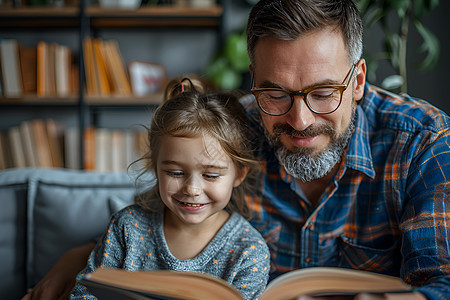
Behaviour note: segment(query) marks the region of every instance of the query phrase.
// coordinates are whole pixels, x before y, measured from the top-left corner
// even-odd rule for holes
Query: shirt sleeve
[[[403,262],[402,273],[405,281],[419,288],[416,289],[430,299],[450,299],[450,134],[448,130],[443,132],[429,144],[424,146],[416,154],[410,169],[406,189],[407,193],[405,199],[402,219],[400,225],[403,235],[403,245],[402,250]]]

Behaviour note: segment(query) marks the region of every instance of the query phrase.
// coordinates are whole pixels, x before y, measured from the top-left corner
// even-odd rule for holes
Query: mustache
[[[273,127],[273,136],[278,137],[282,135],[280,134],[285,134],[292,137],[312,137],[323,134],[331,136],[335,134],[335,129],[331,125],[327,124],[320,126],[314,126],[312,125],[301,131],[295,129],[288,124],[284,123],[282,124],[275,124]]]

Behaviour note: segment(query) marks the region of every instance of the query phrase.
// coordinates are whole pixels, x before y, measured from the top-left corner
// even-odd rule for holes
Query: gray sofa
[[[48,271],[61,255],[69,249],[93,240],[103,232],[111,214],[133,202],[136,191],[133,180],[125,173],[99,173],[62,169],[13,169],[0,171],[0,299],[20,299],[25,293],[28,288],[34,286]]]

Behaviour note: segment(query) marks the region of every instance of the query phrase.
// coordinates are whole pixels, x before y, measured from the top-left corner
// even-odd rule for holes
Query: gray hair
[[[355,3],[351,0],[260,0],[252,9],[249,16],[247,27],[247,46],[248,52],[251,62],[254,68],[254,56],[256,44],[259,39],[263,37],[270,36],[282,40],[295,40],[305,33],[328,26],[336,26],[342,32],[350,63],[356,64],[361,57],[363,48],[362,42],[363,32],[363,27],[361,17],[358,9]]]

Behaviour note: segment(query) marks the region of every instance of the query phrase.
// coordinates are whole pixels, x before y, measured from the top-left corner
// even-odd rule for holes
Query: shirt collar
[[[368,123],[367,118],[362,108],[358,105],[356,109],[356,117],[355,130],[349,142],[345,160],[346,159],[345,163],[346,167],[354,169],[360,171],[371,178],[374,178],[376,173],[373,164],[372,154],[370,146],[369,133],[369,127]]]

